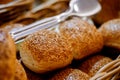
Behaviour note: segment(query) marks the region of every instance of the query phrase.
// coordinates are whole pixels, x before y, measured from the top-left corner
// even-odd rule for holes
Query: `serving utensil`
[[[83,17],[86,16],[90,16],[95,14],[101,10],[101,7],[98,1],[96,0],[71,0],[69,4],[69,9],[67,11],[56,16],[51,17],[41,20],[40,20],[36,22],[26,26],[18,30],[12,31],[10,32],[16,43],[17,43],[23,40],[25,37],[34,32],[44,28],[48,28],[53,26],[63,21],[69,17],[74,15],[77,16]]]

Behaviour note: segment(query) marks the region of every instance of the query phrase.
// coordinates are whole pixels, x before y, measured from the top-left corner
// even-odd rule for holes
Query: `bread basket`
[[[40,6],[30,11],[25,14],[21,15],[23,16],[17,17],[21,14],[13,16],[12,18],[3,20],[3,22],[0,22],[1,23],[6,22],[4,21],[10,20],[14,18],[16,18],[16,19],[11,21],[10,24],[19,23],[25,24],[26,25],[34,22],[40,19],[44,19],[42,18],[53,16],[58,14],[66,10],[67,8],[63,10],[61,11],[57,11],[57,10],[53,8],[58,2],[53,3],[49,4],[46,6]],[[116,59],[102,67],[92,78],[89,79],[91,80],[116,80],[120,79],[120,54]],[[1,14],[3,14],[9,12],[13,13],[11,12],[15,10],[16,10],[16,14],[17,13],[18,13],[21,11],[25,11],[26,9],[29,10],[31,9],[31,5],[33,1],[34,0],[27,0],[23,2],[22,1],[23,0],[20,0],[20,2],[17,4],[11,5],[13,6],[4,7],[2,8],[3,12],[2,10],[3,13],[0,13]],[[64,3],[65,3],[66,7],[67,7],[68,3],[68,0],[59,0]],[[22,10],[17,9],[20,8],[21,7],[24,7],[26,8]],[[47,14],[45,13],[49,13],[51,12],[53,13],[54,11],[54,14]],[[4,18],[5,17],[1,16],[0,17]],[[26,7],[24,6],[28,6]],[[1,11],[1,7],[0,9]],[[19,11],[17,12],[17,10]]]
[[[16,18],[22,14],[26,11],[31,9],[32,7],[33,0],[24,0],[26,1],[22,0],[15,0],[6,4],[1,4],[0,7],[0,16],[1,14],[0,18],[1,18],[0,24],[2,24],[8,21],[12,20]]]
[[[68,0],[59,0],[61,1],[57,0],[53,0],[55,1],[49,0],[46,2],[42,3],[42,4],[37,6],[29,11],[25,14],[20,15],[20,16],[15,19],[3,24],[2,26],[9,25],[10,24],[19,23],[27,25],[32,23],[38,20],[48,17],[54,16],[61,13],[62,12],[63,12],[67,9],[69,5],[68,6],[69,2]],[[28,0],[26,1],[24,2],[26,2],[30,1]],[[31,0],[30,0],[31,2],[33,1]],[[60,6],[57,6],[58,5]]]
[[[116,59],[102,67],[90,80],[116,80],[120,79],[120,54]]]

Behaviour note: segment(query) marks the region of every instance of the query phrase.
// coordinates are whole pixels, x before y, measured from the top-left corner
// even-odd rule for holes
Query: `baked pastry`
[[[96,56],[92,56],[88,58],[81,63],[80,62],[79,68],[80,70],[86,73],[91,77],[95,75],[97,71],[101,68],[106,64],[112,61],[110,58],[104,56],[98,55],[94,55]]]
[[[62,23],[61,24],[59,30],[60,30],[60,34],[68,39],[69,42],[71,43],[73,52],[74,54],[74,59],[81,59],[87,56],[95,53],[99,51],[100,51],[103,46],[103,38],[101,33],[97,31],[96,27],[93,25],[89,24],[86,22],[80,19],[80,18],[79,18],[76,17],[72,18]]]
[[[14,80],[27,80],[26,72],[25,71],[22,65],[21,64],[17,59],[16,61],[16,65],[15,72],[15,76]]]
[[[54,70],[60,68],[64,67],[71,63],[71,62],[73,58],[72,49],[71,51],[71,46],[68,40],[67,40],[63,37],[58,34],[57,32],[50,30],[41,30],[28,36],[25,40],[25,41],[20,44],[20,55],[22,60],[25,65],[26,66],[31,70],[38,73],[43,73]]]
[[[113,19],[115,20],[111,20],[107,22],[106,22],[102,25],[101,26],[99,29],[99,30],[102,34],[104,39],[104,45],[109,47],[113,47],[119,49],[120,49],[120,19]]]
[[[14,42],[11,37],[7,32],[2,29],[0,29],[0,80],[13,80],[14,79],[15,71],[15,67],[16,67],[14,63],[15,63],[16,55],[15,45]]]
[[[66,69],[65,69],[59,72],[53,76],[50,80],[89,80],[90,77],[85,73],[77,69],[68,68]]]
[[[119,15],[120,9],[120,0],[99,0],[100,3],[102,7],[102,10],[97,14],[93,16],[94,23],[95,21],[97,24],[101,24],[109,20],[120,17],[120,13]]]

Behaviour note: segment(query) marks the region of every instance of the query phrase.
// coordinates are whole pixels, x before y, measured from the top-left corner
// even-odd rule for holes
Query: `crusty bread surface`
[[[89,24],[85,21],[84,21],[79,18],[73,18],[69,20],[64,22],[60,25],[60,31],[61,35],[65,36],[68,41],[72,43],[71,44],[73,49],[74,57],[74,59],[81,59],[87,56],[95,53],[100,51],[102,49],[103,45],[103,38],[101,33],[99,32],[98,31],[94,25]]]
[[[15,74],[15,70],[16,64],[15,66],[16,53],[15,46],[14,42],[11,37],[7,32],[8,31],[6,31],[2,29],[0,29],[0,80],[13,80]]]
[[[67,40],[63,37],[61,36],[57,33],[53,31],[47,30],[41,30],[27,37],[25,41],[21,44],[20,49],[20,55],[24,64],[31,70],[38,73],[42,73],[54,70],[60,68],[64,67],[71,63],[71,62],[73,58],[72,49],[71,51],[71,46]]]

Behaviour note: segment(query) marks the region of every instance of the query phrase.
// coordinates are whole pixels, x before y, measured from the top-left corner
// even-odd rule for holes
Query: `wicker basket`
[[[11,20],[11,21],[6,23],[2,25],[3,27],[10,24],[18,23],[27,25],[32,23],[38,20],[48,17],[54,16],[61,13],[62,12],[63,12],[67,9],[68,9],[69,4],[68,6],[69,2],[68,0],[53,0],[55,1],[50,0],[46,2],[41,4],[41,5],[36,6],[36,7],[29,11],[27,13],[20,16],[13,20]],[[58,7],[57,6],[58,4],[60,6]],[[62,7],[62,9],[59,8]],[[57,7],[57,9],[55,8]],[[59,10],[57,10],[58,8]]]
[[[96,76],[94,76],[89,80],[119,80],[120,78],[120,54],[116,59],[102,67],[95,75]]]
[[[28,24],[32,23],[37,20],[42,19],[46,17],[48,17],[56,15],[64,11],[61,11],[57,12],[57,10],[53,9],[53,7],[55,4],[59,4],[59,2],[67,3],[68,3],[68,0],[61,0],[58,2],[54,2],[50,3],[49,2],[45,3],[42,5],[38,6],[38,7],[33,9],[25,14],[10,22],[11,23],[13,24],[16,23]],[[116,80],[120,79],[120,56],[117,57],[119,58],[117,58],[111,62],[102,67],[90,80]],[[21,11],[21,12],[27,9],[31,9],[31,5],[33,1],[34,0],[24,0],[24,2],[22,2],[22,0],[17,4],[13,4],[13,5],[8,7],[8,6],[3,7],[5,8],[0,8],[1,12],[0,10],[0,14],[7,15],[4,13],[11,12],[8,14],[10,14],[9,16],[13,14],[12,11],[16,11],[14,12],[19,13]],[[25,7],[23,6],[27,6],[26,8],[21,10],[21,9],[19,11],[19,7]],[[6,19],[4,16],[0,16],[0,18],[3,17],[1,18],[5,18],[5,20],[9,20],[10,19]],[[51,12],[53,13],[54,10],[55,13],[50,15],[50,14],[48,16],[48,13],[52,13]],[[15,15],[11,17],[15,17],[14,18],[18,16],[19,15]]]
[[[0,24],[4,24],[2,23],[7,22],[16,18],[25,12],[26,10],[30,10],[32,7],[33,0],[15,0],[11,2],[6,4],[0,5],[0,20],[1,18]]]

